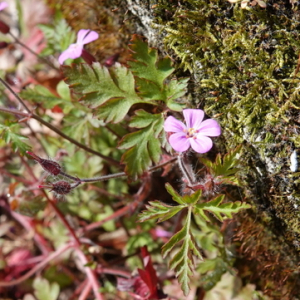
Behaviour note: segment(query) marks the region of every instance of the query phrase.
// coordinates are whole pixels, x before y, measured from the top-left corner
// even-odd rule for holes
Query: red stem
[[[128,212],[134,210],[138,205],[141,202],[147,197],[151,190],[151,179],[148,175],[144,181],[139,190],[135,196],[135,200],[131,203],[115,212],[115,213],[109,216],[104,219],[97,222],[92,223],[86,226],[83,230],[84,231],[89,231],[99,227],[105,223],[113,219],[115,219],[124,215]]]
[[[91,283],[94,294],[97,300],[104,300],[100,292],[99,293],[100,287],[98,281],[94,272],[91,268],[85,266],[88,264],[88,261],[86,257],[81,250],[77,249],[77,255],[81,262],[83,267],[84,267],[85,271],[90,283]]]
[[[0,287],[7,287],[20,284],[21,283],[30,277],[38,271],[43,268],[52,260],[60,255],[73,246],[70,242],[69,244],[65,245],[57,250],[51,254],[41,262],[34,267],[28,272],[19,278],[15,280],[8,282],[0,282]]]

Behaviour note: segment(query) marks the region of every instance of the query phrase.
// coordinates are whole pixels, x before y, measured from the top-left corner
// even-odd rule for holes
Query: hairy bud
[[[0,49],[2,49],[6,48],[9,44],[7,42],[1,41],[0,44]]]
[[[76,188],[81,182],[79,181],[76,182],[71,184],[72,183],[62,180],[46,185],[40,185],[39,188],[48,188],[53,192],[59,197],[66,195],[70,193],[72,189]]]
[[[40,157],[28,151],[26,151],[27,154],[31,156],[34,160],[40,164],[44,170],[50,174],[55,175],[59,175],[62,170],[62,168],[57,162],[53,161],[54,160],[40,158]]]
[[[0,20],[0,32],[4,34],[6,34],[10,31],[10,27],[4,22]]]

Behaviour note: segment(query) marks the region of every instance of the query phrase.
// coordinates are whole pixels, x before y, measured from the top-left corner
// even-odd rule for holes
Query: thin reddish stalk
[[[92,223],[86,226],[83,230],[84,231],[89,231],[99,227],[105,223],[113,219],[115,219],[124,215],[130,211],[133,211],[138,205],[140,203],[147,197],[150,192],[151,188],[151,179],[148,175],[144,181],[136,195],[134,196],[135,200],[131,203],[109,216],[104,219],[97,222]]]
[[[81,262],[83,267],[84,267],[85,271],[90,283],[91,283],[94,294],[97,300],[104,300],[100,292],[99,293],[100,287],[98,281],[94,272],[91,268],[86,266],[88,263],[88,261],[86,257],[81,250],[77,249],[77,255]]]
[[[41,262],[34,267],[28,272],[19,278],[15,280],[13,280],[9,282],[0,282],[0,287],[7,287],[17,285],[29,278],[38,271],[45,267],[50,261],[56,258],[69,249],[75,246],[71,243],[70,243],[66,245],[65,245],[54,252],[52,253]]]
[[[75,242],[77,247],[80,247],[81,244],[73,229],[65,218],[63,214],[61,212],[57,207],[53,201],[53,199],[52,201],[44,191],[44,193],[47,198],[49,203],[56,213],[60,219],[66,227],[73,238]]]
[[[80,295],[78,298],[78,300],[83,300],[87,299],[87,298],[90,293],[92,289],[92,286],[90,281],[88,281],[85,286]]]
[[[100,274],[109,274],[117,276],[121,276],[127,278],[131,278],[131,274],[129,272],[117,269],[109,268],[103,268],[100,266],[99,265],[96,269],[96,272]]]
[[[28,217],[23,216],[17,213],[16,213],[7,207],[6,208],[10,213],[12,217],[24,227],[27,231],[27,232],[34,231],[34,235],[33,238],[37,246],[41,251],[44,255],[48,255],[52,250],[47,244],[46,239],[45,241],[44,237],[37,233],[36,232],[28,220]]]

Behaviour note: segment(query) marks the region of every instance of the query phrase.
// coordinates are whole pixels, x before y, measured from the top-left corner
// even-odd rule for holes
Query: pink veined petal
[[[68,51],[69,55],[69,58],[75,59],[81,56],[83,48],[83,47],[77,44],[74,44],[70,45],[68,49],[65,51]]]
[[[164,125],[164,130],[167,132],[182,132],[187,129],[186,128],[185,124],[180,121],[176,119],[172,116],[170,116],[165,120]]]
[[[169,142],[171,146],[175,151],[179,152],[183,152],[187,150],[190,146],[190,139],[185,137],[187,135],[181,132],[177,132],[177,133],[172,134],[169,139]]]
[[[83,48],[76,44],[71,44],[66,50],[62,52],[58,59],[60,64],[64,64],[63,63],[66,59],[70,58],[74,59],[79,57],[81,56],[82,50]]]
[[[187,126],[187,128],[193,128],[197,129],[200,125],[204,117],[204,111],[199,109],[185,109],[184,108],[183,113]]]
[[[83,42],[85,37],[88,33],[91,30],[87,29],[82,29],[78,31],[77,35],[77,39],[76,44],[80,44],[82,45],[85,43]]]
[[[98,39],[99,38],[99,34],[98,33],[94,31],[90,31],[84,38],[82,42],[83,44],[87,44],[93,41]]]
[[[198,128],[197,129],[201,135],[209,136],[213,137],[214,136],[219,136],[221,133],[221,128],[218,122],[212,119],[207,119],[201,123],[200,127]]]
[[[59,57],[58,60],[60,65],[62,65],[66,59],[70,58],[69,52],[68,49],[64,51],[63,51]]]
[[[0,11],[6,9],[4,8],[8,7],[8,3],[6,2],[1,2],[0,5]]]
[[[213,145],[212,140],[208,137],[200,135],[198,135],[197,139],[190,139],[190,143],[193,150],[199,153],[205,153],[209,151],[212,147]]]

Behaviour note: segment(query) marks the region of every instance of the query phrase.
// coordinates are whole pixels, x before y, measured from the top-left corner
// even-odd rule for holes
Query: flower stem
[[[15,115],[19,115],[37,120],[38,121],[55,132],[62,137],[67,140],[74,144],[80,148],[83,149],[88,152],[100,157],[110,163],[120,168],[120,164],[119,162],[92,149],[78,142],[62,132],[54,126],[41,118],[41,117],[32,113],[26,113],[19,111],[15,109],[9,109],[4,107],[0,107],[0,111]],[[2,81],[1,77],[0,81]]]
[[[20,45],[28,51],[35,56],[40,60],[47,64],[48,65],[52,68],[56,70],[59,70],[54,64],[47,59],[43,57],[42,57],[35,52],[27,46],[24,44],[15,36],[10,32],[8,34],[14,39],[15,43],[19,44]]]
[[[187,170],[185,165],[183,161],[183,154],[180,154],[178,157],[178,165],[185,178],[187,182],[188,187],[189,186],[193,185],[194,181],[193,178]]]

